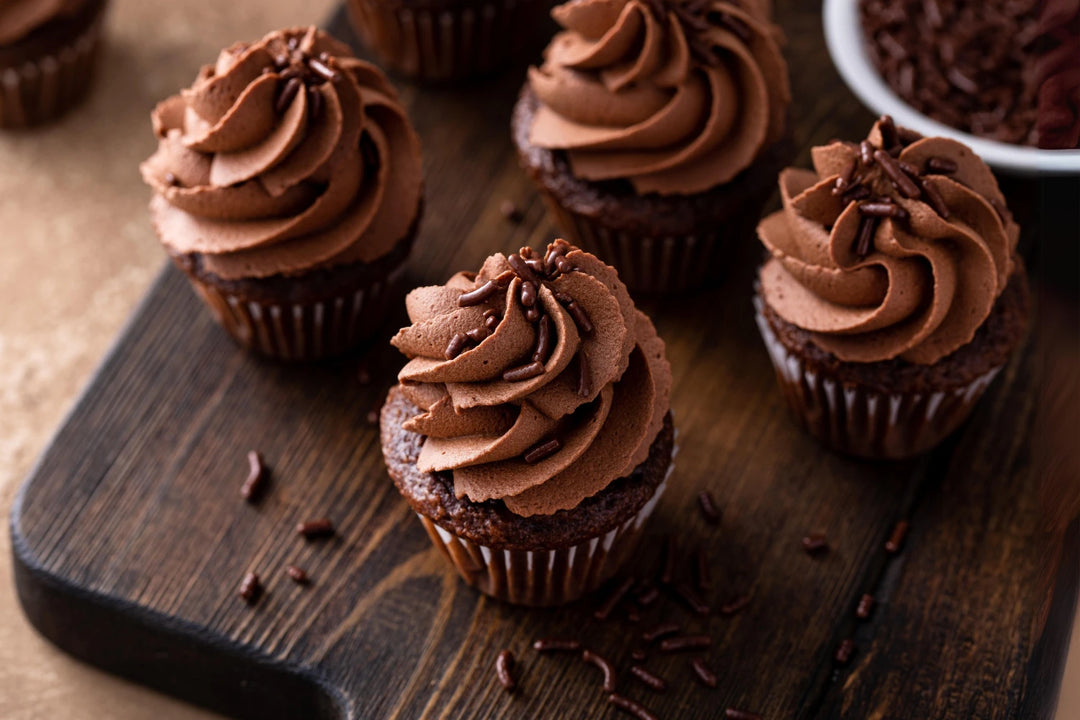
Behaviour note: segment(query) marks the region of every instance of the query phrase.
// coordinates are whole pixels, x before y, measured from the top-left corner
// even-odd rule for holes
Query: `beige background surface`
[[[114,339],[165,259],[149,226],[146,205],[149,196],[136,167],[155,148],[148,115],[155,102],[191,83],[200,65],[213,61],[218,50],[238,40],[254,39],[278,27],[323,22],[335,4],[330,0],[114,0],[108,20],[108,41],[95,88],[88,102],[58,124],[31,133],[0,134],[0,506],[4,519],[0,542],[0,718],[7,720],[100,720],[108,718],[202,718],[208,715],[70,660],[34,633],[21,614],[12,588],[7,514],[16,488]]]
[[[154,149],[148,114],[154,103],[190,82],[201,64],[211,61],[220,47],[287,25],[317,23],[329,16],[333,0],[114,0],[108,26],[109,39],[97,85],[88,103],[58,124],[32,133],[0,136],[0,508],[5,518],[18,485],[163,263],[163,255],[150,229],[145,206],[149,195],[139,179],[137,164]],[[11,586],[9,541],[6,524],[0,540],[0,713],[5,720],[136,718],[204,718],[207,714],[98,672],[65,657],[33,632],[21,615]],[[1064,686],[1071,699],[1061,720],[1080,718],[1080,623],[1073,639],[1073,656]]]

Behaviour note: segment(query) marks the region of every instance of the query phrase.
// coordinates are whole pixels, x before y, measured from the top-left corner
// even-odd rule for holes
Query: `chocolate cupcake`
[[[614,264],[629,287],[634,291],[663,292],[690,289],[718,271],[717,249],[723,241],[750,234],[782,162],[781,142],[790,95],[786,65],[780,51],[780,31],[770,20],[764,3],[655,0],[574,0],[554,9],[552,15],[564,29],[549,44],[542,67],[532,68],[513,114],[512,131],[522,164],[538,186],[558,226],[570,239]]]
[[[313,27],[273,32],[254,44],[239,43],[221,52],[216,65],[203,67],[193,86],[161,103],[153,112],[153,125],[160,142],[157,152],[140,166],[144,180],[155,190],[150,207],[153,224],[167,251],[223,325],[241,344],[269,356],[290,360],[309,360],[342,352],[373,333],[395,299],[421,214],[422,177],[420,143],[392,86],[376,67],[353,57],[347,47]]]
[[[84,98],[91,84],[97,58],[107,0],[23,0],[16,2],[0,3],[0,128],[11,129],[32,127],[56,119]]]
[[[399,332],[391,342],[409,358],[381,413],[381,442],[389,473],[439,548],[444,551],[467,582],[490,596],[524,605],[553,605],[568,602],[601,585],[627,559],[666,485],[675,452],[669,404],[671,375],[664,348],[649,318],[635,308],[615,269],[560,240],[542,256],[524,248],[519,255],[491,255],[478,273],[457,273],[443,286],[417,288],[405,300],[412,325]]]
[[[544,24],[544,16],[551,4],[550,0],[347,0],[350,21],[361,40],[377,57],[380,63],[396,74],[426,82],[449,82],[490,74],[502,68],[531,45],[530,41]]]
[[[779,175],[783,209],[763,219],[757,230],[771,256],[760,270],[756,305],[758,323],[790,408],[811,433],[835,450],[871,458],[900,458],[931,449],[959,426],[1025,335],[1029,303],[1026,275],[1015,250],[1019,232],[991,170],[967,147],[948,138],[923,138],[883,117],[860,145],[838,141],[812,150],[814,170],[789,168]]]

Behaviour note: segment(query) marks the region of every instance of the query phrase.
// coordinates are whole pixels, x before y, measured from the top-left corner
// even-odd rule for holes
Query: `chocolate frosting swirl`
[[[573,0],[552,10],[552,15],[563,28],[546,48],[544,65],[529,70],[529,86],[540,101],[529,136],[535,146],[566,151],[575,176],[592,181],[627,179],[638,193],[695,194],[728,181],[752,163],[763,148],[780,138],[790,94],[786,65],[779,48],[780,33],[761,3],[745,1],[738,3],[710,0]]]
[[[144,180],[155,189],[150,211],[159,236],[173,254],[201,253],[204,269],[224,279],[293,275],[326,266],[377,260],[406,236],[418,212],[422,185],[420,143],[393,88],[377,67],[353,57],[348,47],[315,28],[274,31],[255,44],[237,44],[221,52],[216,65],[204,67],[192,87],[161,103],[153,112],[153,125],[160,142],[157,152],[140,166]]]
[[[11,44],[25,37],[38,28],[53,20],[69,17],[78,12],[87,0],[4,0],[0,5],[0,45]]]
[[[932,364],[970,342],[1005,287],[1011,272],[1019,232],[991,170],[968,147],[947,138],[921,138],[884,118],[877,123],[862,146],[837,141],[812,150],[814,171],[788,168],[779,176],[783,210],[764,218],[757,230],[771,256],[759,273],[764,300],[783,319],[811,333],[815,343],[844,361],[873,362],[899,358],[918,364]]]
[[[424,412],[406,422],[406,429],[426,436],[416,465],[423,472],[452,471],[456,496],[480,502],[499,498],[511,512],[522,516],[545,515],[572,508],[643,463],[669,409],[671,375],[664,348],[649,318],[636,309],[616,271],[595,257],[557,240],[543,258],[524,248],[521,255],[491,255],[478,274],[457,273],[444,286],[420,287],[409,294],[405,303],[412,325],[401,330],[391,341],[410,360],[398,375],[402,392]]]

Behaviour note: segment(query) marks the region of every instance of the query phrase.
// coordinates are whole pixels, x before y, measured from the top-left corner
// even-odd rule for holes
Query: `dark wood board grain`
[[[368,420],[403,362],[385,342],[404,317],[389,318],[382,336],[352,356],[311,366],[282,366],[245,355],[215,326],[178,272],[166,268],[21,491],[12,519],[17,587],[27,616],[44,635],[76,657],[154,687],[237,717],[374,718],[612,717],[596,669],[573,657],[539,656],[528,647],[539,636],[576,636],[626,670],[641,629],[667,617],[715,638],[706,656],[721,680],[713,691],[692,681],[688,656],[651,654],[646,666],[669,680],[668,692],[656,695],[623,671],[618,688],[665,718],[714,718],[733,705],[767,717],[1049,717],[1056,697],[1077,590],[1078,533],[1043,533],[1031,428],[1037,412],[1038,356],[1029,345],[992,386],[968,427],[924,458],[889,464],[854,461],[823,450],[790,422],[755,327],[748,298],[760,247],[749,237],[735,239],[722,283],[688,298],[641,304],[655,318],[675,371],[673,402],[681,449],[676,470],[633,571],[653,572],[665,532],[707,548],[713,564],[713,608],[747,592],[751,603],[738,615],[697,618],[668,596],[632,624],[622,613],[604,623],[593,618],[597,597],[559,609],[525,610],[485,599],[463,584],[429,541],[385,474],[375,428]],[[439,283],[455,270],[477,267],[489,252],[545,243],[555,235],[510,148],[507,123],[522,72],[512,68],[500,79],[459,89],[401,89],[425,145],[427,210],[409,275],[412,284]],[[793,142],[804,165],[811,145],[836,136],[859,138],[873,120],[844,88],[825,54],[817,3],[783,0],[775,10],[786,32],[795,96]],[[253,506],[237,497],[251,448],[262,450],[273,473],[265,495]],[[494,679],[494,658],[505,647],[517,654],[521,691],[508,695]],[[340,530],[332,540],[304,541],[292,532],[296,521],[329,515]],[[268,590],[253,608],[237,598],[237,585],[248,570],[260,572]],[[719,527],[705,524],[694,503],[700,488],[709,488],[724,511]],[[882,546],[900,518],[912,522],[904,552],[892,560]],[[803,553],[799,540],[809,532],[826,532],[832,549],[818,558]],[[868,591],[879,601],[869,621],[855,622],[854,605]],[[834,664],[835,647],[852,636],[858,648],[848,667]],[[302,565],[313,578],[310,587],[295,586],[283,573],[288,564]],[[506,199],[524,209],[524,222],[511,224],[499,212]],[[1031,183],[1013,184],[1032,209],[1039,190]],[[361,365],[371,371],[370,385],[357,381]],[[340,14],[330,27],[346,36]],[[1058,559],[1044,579],[1045,558]]]

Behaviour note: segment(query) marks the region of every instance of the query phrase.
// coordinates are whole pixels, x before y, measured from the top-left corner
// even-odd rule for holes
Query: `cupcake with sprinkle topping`
[[[478,273],[457,273],[445,285],[417,288],[405,300],[411,324],[396,335],[392,343],[409,359],[381,412],[381,439],[388,472],[433,539],[471,585],[492,596],[523,605],[550,605],[568,602],[600,585],[626,560],[665,487],[674,454],[674,433],[669,410],[671,375],[664,348],[650,320],[636,308],[614,269],[563,241],[555,241],[543,255],[524,248],[519,254],[490,256]]]
[[[1025,336],[1029,304],[1025,270],[1016,252],[1019,232],[991,170],[966,146],[950,139],[923,136],[895,125],[887,115],[879,120],[862,143],[835,142],[812,149],[813,170],[790,168],[779,175],[783,209],[763,219],[757,231],[770,256],[760,271],[756,303],[758,323],[790,408],[808,430],[832,449],[875,459],[903,457],[931,449],[959,426]]]

